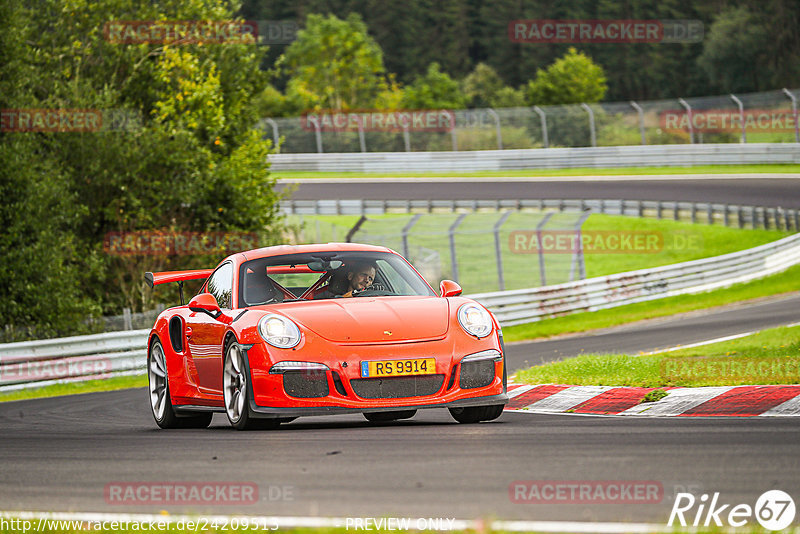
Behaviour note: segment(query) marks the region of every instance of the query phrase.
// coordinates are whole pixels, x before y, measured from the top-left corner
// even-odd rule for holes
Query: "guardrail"
[[[551,316],[582,311],[592,311],[683,294],[702,292],[753,280],[779,272],[800,263],[800,234],[796,234],[777,241],[747,250],[709,258],[649,269],[634,271],[538,288],[469,295],[488,307],[496,316],[501,325],[508,326],[537,321]]]
[[[133,374],[142,374],[146,368],[146,346],[149,329],[144,329],[62,338],[0,344],[0,390],[4,391],[49,385],[62,382],[91,380]]]
[[[290,153],[272,154],[268,157],[273,171],[294,170],[313,171],[395,173],[445,171],[449,172],[494,171],[525,169],[597,168],[749,164],[800,164],[800,147],[795,143],[744,144],[636,145],[628,146],[491,150],[456,152],[378,152],[356,153]]]
[[[795,209],[786,209],[779,207],[765,207],[696,202],[605,199],[588,200],[572,199],[520,199],[488,200],[365,200],[357,199],[301,200],[288,199],[280,202],[280,211],[287,215],[364,215],[389,213],[444,212],[492,210],[536,210],[581,211],[591,210],[595,213],[678,220],[747,228],[800,230],[800,213]]]
[[[688,293],[696,293],[768,276],[800,263],[800,234],[795,234],[778,241],[740,252],[678,264],[606,276],[539,288],[468,295],[490,308],[503,326],[537,321],[553,315],[596,310]],[[0,391],[47,385],[58,382],[87,380],[132,374],[143,374],[146,368],[146,346],[148,329],[74,337],[14,343],[0,345]]]

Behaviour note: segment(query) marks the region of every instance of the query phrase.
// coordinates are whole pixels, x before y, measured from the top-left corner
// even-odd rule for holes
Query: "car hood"
[[[365,297],[326,299],[300,305],[282,307],[280,312],[304,327],[333,342],[346,343],[393,343],[406,341],[441,338],[447,333],[449,322],[449,308],[447,299],[435,297],[396,297],[373,298]]]

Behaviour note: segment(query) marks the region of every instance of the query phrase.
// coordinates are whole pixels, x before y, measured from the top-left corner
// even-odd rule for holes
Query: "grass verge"
[[[540,339],[568,333],[575,333],[621,325],[637,321],[661,317],[751,300],[757,298],[794,292],[800,290],[800,265],[796,265],[781,273],[746,283],[734,285],[728,288],[697,294],[683,295],[627,305],[608,309],[564,316],[516,326],[503,328],[505,342]]]
[[[566,176],[602,176],[668,174],[672,175],[691,174],[751,174],[774,173],[800,173],[800,165],[790,164],[765,164],[761,165],[711,165],[688,167],[646,167],[600,168],[542,169],[532,169],[493,171],[450,172],[404,172],[382,173],[348,172],[292,171],[273,171],[274,176],[284,180],[315,178],[377,178],[412,177],[531,177]]]
[[[754,384],[800,384],[800,326],[768,329],[750,336],[729,341],[649,355],[605,354],[588,354],[519,371],[514,376],[514,382],[528,384],[555,384],[657,387],[673,387],[728,386]]]
[[[59,396],[133,388],[148,386],[148,380],[146,374],[141,375],[116,377],[100,380],[94,380],[86,382],[72,382],[28,389],[5,392],[0,392],[0,402]]]

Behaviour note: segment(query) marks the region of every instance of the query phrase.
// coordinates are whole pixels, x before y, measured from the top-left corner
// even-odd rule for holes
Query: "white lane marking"
[[[800,416],[800,394],[771,409],[766,411],[760,415],[760,417],[781,416]]]
[[[638,355],[652,355],[666,352],[670,352],[690,348],[716,343],[723,342],[744,337],[745,337],[759,333],[764,330],[758,330],[749,332],[727,336],[685,345],[680,345],[668,348],[655,350],[655,351],[638,353]],[[800,326],[800,322],[790,324],[776,327],[773,328],[787,328]]]
[[[684,345],[680,345],[649,352],[644,352],[637,354],[640,356],[653,355],[661,353],[671,352],[684,349],[697,347],[710,344],[722,342],[745,337],[755,334],[757,331],[749,332],[722,337],[700,342]]]
[[[686,388],[669,390],[669,395],[656,402],[639,404],[621,412],[616,415],[636,415],[659,416],[677,416],[705,402],[725,393],[734,388],[734,386],[726,386],[722,387],[708,387]]]
[[[390,176],[370,177],[302,178],[280,177],[281,171],[273,171],[278,177],[278,183],[306,183],[310,184],[317,183],[372,183],[376,182],[397,183],[442,182],[593,182],[628,181],[696,180],[737,179],[749,180],[754,179],[800,179],[800,174],[788,173],[742,174],[671,174],[661,175],[657,174],[645,175],[582,175],[560,176],[532,176],[528,177],[516,176],[503,177],[499,176],[476,177],[472,176],[459,177],[453,176]]]
[[[563,412],[610,389],[614,389],[614,386],[575,386],[558,392],[520,409],[524,411],[541,413],[544,412]]]
[[[216,523],[230,525],[232,519],[237,518],[240,522],[245,518],[252,524],[266,525],[269,529],[308,528],[346,528],[348,518],[320,517],[298,517],[227,515],[172,515],[78,512],[62,512],[0,511],[0,518],[36,521],[42,520],[81,521],[92,524],[104,522],[170,524],[185,523],[203,518],[210,524]],[[446,518],[445,522],[449,530],[471,530],[485,532],[487,528],[493,531],[594,533],[602,534],[611,533],[672,533],[674,529],[661,524],[643,523],[558,521],[504,521],[464,520]],[[420,526],[428,526],[427,518],[417,518],[424,520],[419,524],[412,517],[409,522],[410,530],[420,530]]]

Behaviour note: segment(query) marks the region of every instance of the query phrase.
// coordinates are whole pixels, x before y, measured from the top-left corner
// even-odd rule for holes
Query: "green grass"
[[[592,215],[587,219],[582,228],[586,231],[625,233],[636,235],[640,231],[658,237],[661,247],[652,252],[646,250],[633,254],[603,253],[586,254],[586,271],[589,278],[598,276],[654,267],[720,255],[754,247],[786,237],[790,232],[771,230],[756,230],[732,228],[718,225],[698,224],[665,220],[604,215]]]
[[[675,296],[651,301],[626,305],[604,310],[569,315],[516,326],[504,327],[503,332],[506,342],[546,338],[568,333],[575,333],[616,326],[642,320],[668,316],[681,313],[745,301],[761,297],[795,292],[800,289],[800,265],[796,265],[781,273],[750,282],[735,285],[727,288],[696,294]]]
[[[75,382],[45,386],[40,388],[35,388],[5,392],[0,392],[0,402],[67,395],[95,392],[108,391],[148,386],[148,376],[144,375],[116,377],[100,380],[95,380],[84,382]]]
[[[514,382],[528,384],[557,384],[655,387],[689,387],[758,384],[800,384],[800,326],[768,329],[750,336],[729,341],[649,355],[605,354],[588,354],[516,372]]]
[[[539,169],[510,170],[500,171],[440,172],[407,172],[401,171],[390,173],[297,171],[272,171],[274,175],[280,179],[335,178],[370,178],[405,177],[506,177],[591,176],[670,174],[676,175],[687,174],[788,173],[800,173],[800,165],[790,164],[763,164],[761,165],[709,165],[689,167],[639,167],[605,168]]]

